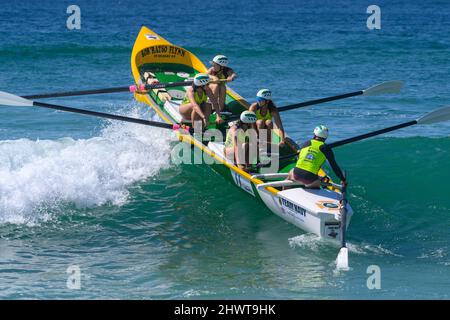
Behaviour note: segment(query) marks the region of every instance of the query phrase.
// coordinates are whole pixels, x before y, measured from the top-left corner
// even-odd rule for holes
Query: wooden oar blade
[[[11,106],[33,106],[33,101],[28,100],[18,96],[6,92],[0,91],[0,105]]]
[[[348,248],[344,247],[343,246],[340,250],[336,260],[336,267],[338,270],[347,271],[349,270],[348,255]]]
[[[431,124],[450,120],[450,106],[446,106],[438,109],[429,113],[418,119],[417,118],[417,123],[420,124]]]
[[[363,95],[367,96],[371,96],[385,94],[395,94],[400,92],[402,87],[403,87],[404,82],[402,81],[388,81],[371,87],[365,90],[363,90]]]

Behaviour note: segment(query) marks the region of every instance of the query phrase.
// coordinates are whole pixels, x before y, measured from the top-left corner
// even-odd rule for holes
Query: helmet
[[[268,89],[262,89],[258,91],[256,95],[258,100],[262,100],[260,99],[267,100],[271,100],[272,98],[272,94],[270,90]]]
[[[323,125],[318,125],[314,130],[314,135],[321,138],[326,139],[327,139],[328,135],[328,129],[327,127]]]
[[[207,85],[210,81],[210,79],[209,75],[202,73],[198,73],[200,74],[195,75],[193,82],[195,86],[203,86]]]
[[[226,67],[228,64],[228,58],[226,56],[222,55],[217,55],[213,58],[213,62],[218,64],[219,65],[223,67]]]
[[[250,111],[245,111],[241,113],[240,118],[241,122],[249,124],[255,123],[257,119],[256,115],[254,112]]]

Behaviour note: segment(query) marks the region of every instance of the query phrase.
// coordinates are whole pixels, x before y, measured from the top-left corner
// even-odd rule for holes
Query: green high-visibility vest
[[[319,171],[326,160],[326,156],[320,151],[320,148],[325,142],[312,139],[310,146],[304,148],[300,150],[299,158],[297,162],[296,167],[312,173],[318,175]]]

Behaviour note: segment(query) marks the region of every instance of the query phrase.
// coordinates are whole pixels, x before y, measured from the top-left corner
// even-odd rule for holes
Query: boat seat
[[[154,88],[156,89],[152,89],[152,90],[159,99],[163,102],[169,101],[172,100],[172,97],[165,88]],[[143,73],[143,79],[146,84],[150,85],[154,83],[157,79],[154,73],[147,71]]]

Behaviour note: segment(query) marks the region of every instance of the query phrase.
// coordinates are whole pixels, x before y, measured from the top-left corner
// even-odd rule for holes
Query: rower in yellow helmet
[[[307,141],[301,146],[298,160],[296,165],[289,173],[287,179],[300,182],[308,188],[319,188],[321,183],[320,177],[317,175],[325,162],[328,161],[334,172],[341,181],[342,185],[347,183],[341,169],[336,162],[334,154],[331,148],[330,148],[324,143],[328,136],[328,128],[322,125],[315,127],[313,139]]]
[[[249,108],[249,110],[255,112],[257,117],[256,126],[260,136],[262,131],[263,130],[267,130],[266,134],[267,138],[266,143],[270,146],[271,142],[273,126],[274,121],[281,134],[280,146],[283,146],[285,142],[285,133],[281,119],[278,111],[276,106],[272,100],[272,92],[268,89],[261,89],[256,93],[257,102],[253,103]]]
[[[223,55],[216,55],[211,62],[212,66],[207,72],[210,77],[214,83],[211,83],[210,86],[216,98],[220,108],[222,112],[225,108],[226,90],[226,86],[225,82],[230,82],[234,80],[237,76],[236,72],[231,68],[227,66],[229,61],[227,57]]]
[[[255,113],[250,111],[245,111],[241,113],[240,118],[235,124],[231,126],[227,133],[226,140],[224,144],[224,153],[228,160],[232,160],[241,170],[247,171],[251,168],[250,159],[254,159],[257,158],[256,152],[257,136],[255,127],[256,117]],[[251,152],[256,153],[252,156]]]
[[[204,128],[207,128],[209,123],[209,118],[213,107],[217,114],[216,123],[222,122],[218,105],[213,93],[209,87],[210,77],[206,74],[200,73],[194,76],[193,85],[186,90],[186,95],[179,108],[179,111],[183,118],[192,121],[192,123],[197,120],[202,120]],[[211,103],[207,102],[208,97]]]

